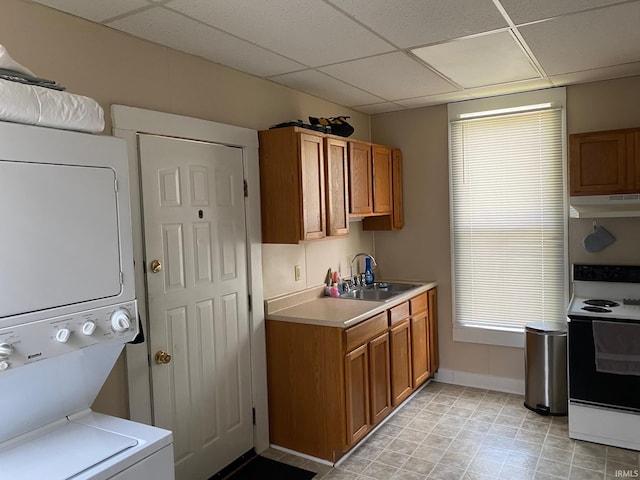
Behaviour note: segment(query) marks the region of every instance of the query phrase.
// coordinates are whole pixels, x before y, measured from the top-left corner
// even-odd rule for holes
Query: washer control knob
[[[65,343],[69,340],[71,333],[71,331],[67,328],[62,328],[57,331],[57,332],[55,337],[57,341],[61,343]]]
[[[96,330],[96,326],[95,322],[91,321],[86,321],[82,326],[82,333],[87,336],[91,336],[95,331]]]
[[[0,343],[0,359],[4,359],[10,357],[13,352],[13,348],[11,344],[7,343]]]
[[[2,360],[4,361],[0,361],[0,371],[4,371],[8,369],[10,365],[9,362]]]
[[[111,327],[115,333],[121,333],[127,331],[131,326],[130,317],[128,311],[123,309],[119,309],[114,312],[111,316]]]

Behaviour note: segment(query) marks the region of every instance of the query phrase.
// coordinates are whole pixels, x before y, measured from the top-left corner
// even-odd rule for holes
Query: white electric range
[[[626,448],[640,450],[640,266],[586,265],[573,265],[573,294],[568,311],[569,437]]]

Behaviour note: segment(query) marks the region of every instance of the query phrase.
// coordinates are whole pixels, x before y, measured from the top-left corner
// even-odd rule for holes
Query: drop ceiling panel
[[[455,90],[455,87],[419,63],[403,53],[396,52],[325,67],[319,69],[329,74],[348,83],[388,100],[392,100],[436,94]]]
[[[640,74],[640,0],[182,0],[31,0],[37,3],[116,28],[145,39],[178,50],[341,104],[377,113],[400,106],[410,108],[474,97],[489,96],[556,85],[565,85]]]
[[[388,0],[332,0],[332,3],[382,35],[401,48],[415,47],[491,30],[507,26],[507,23],[491,0],[407,0],[392,2]]]
[[[366,114],[371,115],[386,113],[403,110],[407,109],[402,106],[395,103],[389,102],[385,102],[381,103],[368,105],[363,105],[355,107],[354,108],[359,111]]]
[[[273,77],[270,79],[276,82],[285,85],[296,90],[303,91],[316,96],[347,106],[366,104],[380,102],[380,98],[331,77],[323,73],[313,70],[306,70]]]
[[[491,0],[404,0],[400,1],[378,0],[331,0],[332,3],[382,35],[401,48],[406,48],[444,41],[454,38],[488,31],[509,26]]]
[[[462,90],[454,92],[436,95],[400,100],[394,102],[409,108],[416,108],[440,104],[452,102],[468,100],[472,98],[467,92]]]
[[[526,55],[508,31],[474,37],[421,48],[413,50],[414,54],[455,82],[464,87],[469,88],[535,78],[539,76]]]
[[[640,62],[635,62],[622,65],[618,65],[614,66],[580,72],[570,73],[549,77],[554,86],[560,86],[579,83],[584,83],[609,79],[640,75]]]
[[[394,48],[385,41],[351,20],[326,3],[316,0],[298,0],[294,1],[280,0],[212,0],[208,1],[188,0],[173,0],[166,5],[234,35],[235,35],[308,66],[319,66],[390,51]]]
[[[260,76],[273,75],[303,68],[301,65],[249,43],[219,31],[213,28],[163,8],[156,8],[125,17],[107,24],[109,26],[127,32],[181,51],[185,51],[248,73]]]
[[[465,90],[466,93],[473,98],[480,98],[496,96],[526,91],[545,89],[553,86],[548,78],[540,78],[538,79],[521,81],[501,84],[469,89]]]
[[[527,43],[535,53],[537,58],[548,75],[555,75],[592,69],[638,61],[640,57],[640,1],[599,10],[582,13],[524,26],[519,29]]]
[[[512,20],[517,24],[568,14],[619,3],[625,0],[538,0],[534,1],[528,0],[500,0],[500,2]]]
[[[150,3],[145,0],[121,0],[99,1],[58,0],[35,0],[35,2],[96,22],[100,22],[141,8],[150,6]]]

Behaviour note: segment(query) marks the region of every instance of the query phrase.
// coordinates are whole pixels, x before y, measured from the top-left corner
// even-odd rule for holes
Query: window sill
[[[524,329],[512,329],[489,327],[462,325],[453,326],[453,340],[461,342],[474,343],[519,348],[524,348],[525,344],[525,336]]]

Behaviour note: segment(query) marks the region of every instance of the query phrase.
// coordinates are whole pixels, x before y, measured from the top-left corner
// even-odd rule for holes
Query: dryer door
[[[111,168],[7,161],[0,160],[0,216],[2,223],[0,234],[0,263],[2,270],[0,277],[0,318],[85,302],[119,295],[122,288],[115,173]]]

